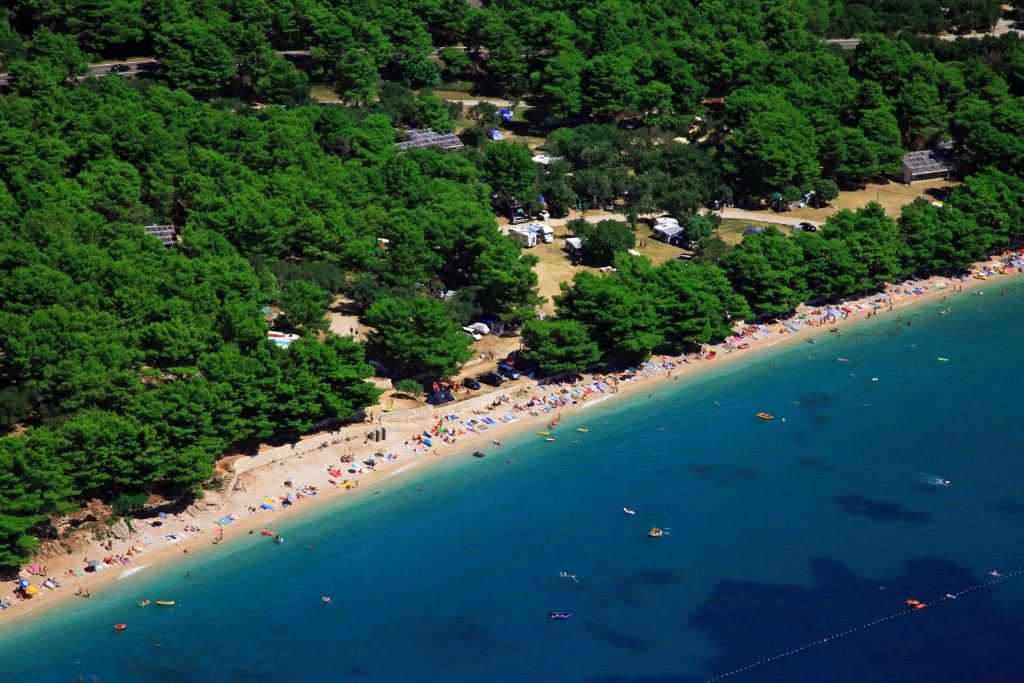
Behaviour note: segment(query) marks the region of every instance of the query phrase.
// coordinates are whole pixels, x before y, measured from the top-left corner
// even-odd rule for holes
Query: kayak
[[[763,412],[758,412],[756,415],[757,418],[764,420],[769,420],[773,419],[773,415]]]
[[[157,600],[155,605],[166,606],[173,606],[177,603],[176,602],[175,600]]]
[[[550,434],[550,432],[546,431],[540,431],[536,434],[543,436],[549,436]]]
[[[587,433],[589,432],[589,428],[577,428],[577,431],[583,433]]]
[[[623,512],[628,515],[634,515],[636,514],[635,510],[631,509],[627,507],[623,507]]]
[[[549,619],[554,620],[563,620],[568,619],[572,616],[571,613],[565,612],[561,612],[553,611],[548,613]]]
[[[128,625],[121,623],[123,624],[117,624],[113,626],[114,630],[121,631],[126,630],[127,626]]]

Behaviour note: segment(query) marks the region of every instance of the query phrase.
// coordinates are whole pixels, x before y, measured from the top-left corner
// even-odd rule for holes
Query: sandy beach
[[[388,438],[382,442],[346,441],[311,450],[297,450],[295,455],[240,474],[233,491],[210,491],[185,512],[154,520],[133,520],[133,533],[104,547],[98,540],[78,547],[73,554],[37,558],[20,574],[39,590],[34,598],[19,601],[14,595],[15,583],[8,584],[0,596],[12,606],[0,612],[0,623],[10,624],[74,600],[84,608],[90,601],[78,593],[86,589],[93,594],[124,590],[126,599],[137,599],[115,582],[129,573],[145,572],[212,551],[245,535],[263,533],[303,511],[365,497],[385,486],[414,478],[434,464],[482,450],[489,457],[501,457],[501,443],[525,431],[548,433],[536,436],[542,448],[545,439],[570,439],[570,433],[557,424],[565,416],[642,390],[648,392],[662,382],[685,380],[748,358],[763,358],[768,349],[809,342],[822,335],[841,334],[854,323],[875,316],[910,325],[908,313],[915,306],[944,301],[948,297],[980,294],[980,287],[992,289],[997,297],[1000,285],[1016,286],[1022,280],[1020,267],[993,274],[1008,259],[999,258],[976,267],[977,276],[962,278],[937,277],[887,286],[882,293],[832,306],[801,306],[791,319],[766,325],[739,325],[733,337],[688,356],[656,356],[633,371],[611,375],[588,375],[574,383],[553,383],[541,386],[532,381],[466,401],[414,412],[413,420],[388,419]],[[60,588],[44,587],[47,577],[54,577]],[[95,571],[84,571],[91,561]],[[597,421],[599,413],[587,411]]]

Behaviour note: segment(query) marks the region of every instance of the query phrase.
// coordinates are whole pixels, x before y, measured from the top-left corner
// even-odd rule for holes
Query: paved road
[[[1024,31],[1015,27],[1013,20],[1006,18],[1000,18],[991,31],[965,34],[942,34],[935,37],[945,41],[953,41],[959,38],[976,39],[987,37],[998,37],[1010,33],[1024,35]],[[825,43],[838,45],[845,50],[852,50],[856,49],[860,42],[860,38],[835,38],[833,39],[827,39]]]
[[[86,73],[75,80],[83,80],[90,77],[102,77],[118,73],[111,70],[112,67],[122,65],[128,69],[119,73],[123,76],[130,76],[155,68],[159,63],[156,59],[148,58],[120,61],[112,61],[90,64]],[[0,73],[0,86],[10,85],[10,73]]]
[[[833,44],[838,45],[845,50],[854,50],[860,43],[860,38],[835,38],[833,39],[828,39],[824,42],[828,44]]]

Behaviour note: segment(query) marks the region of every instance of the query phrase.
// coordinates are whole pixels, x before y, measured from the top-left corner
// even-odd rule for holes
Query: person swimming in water
[[[558,575],[562,578],[567,578],[571,579],[578,584],[578,579],[574,573],[570,573],[566,571],[561,571]]]

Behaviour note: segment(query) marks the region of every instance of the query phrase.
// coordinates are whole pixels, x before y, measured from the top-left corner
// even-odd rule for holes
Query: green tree
[[[279,355],[281,381],[274,395],[275,422],[296,432],[308,431],[315,424],[325,419],[350,419],[378,400],[379,392],[374,386],[364,380],[373,370],[363,361],[363,348],[348,338],[329,333],[321,343],[310,337],[305,337],[293,343]]]
[[[386,297],[376,300],[367,310],[364,316],[366,323],[375,329],[369,336],[367,351],[369,357],[378,359],[387,365],[395,376],[433,378],[451,375],[472,355],[468,349],[471,340],[447,314],[442,303],[438,300],[415,296],[406,298]]]
[[[479,252],[469,269],[468,276],[477,293],[477,301],[480,308],[507,319],[521,319],[540,301],[536,293],[538,279],[533,267],[539,262],[536,256],[522,254],[521,249],[509,239],[485,239],[478,243]]]
[[[935,138],[941,131],[945,124],[946,110],[942,103],[936,86],[916,77],[902,88],[896,101],[896,114],[902,130],[905,144],[912,149],[920,149]]]
[[[324,314],[329,301],[327,294],[316,284],[308,280],[296,279],[286,283],[282,289],[278,302],[290,326],[301,329],[304,334],[315,334],[326,329],[328,324]]]
[[[896,222],[888,217],[879,204],[872,202],[854,212],[843,210],[830,217],[823,227],[822,234],[826,239],[841,239],[849,250],[855,270],[852,293],[875,291],[881,282],[890,281],[900,273],[903,247],[897,238]]]
[[[522,328],[523,343],[528,347],[524,354],[525,359],[538,365],[544,373],[553,375],[568,372],[585,370],[599,360],[600,352],[596,343],[589,338],[587,328],[576,320],[530,320]]]
[[[696,214],[685,217],[684,227],[686,238],[689,240],[700,242],[709,238],[713,233],[715,226],[711,219],[703,215]]]
[[[725,145],[725,167],[736,177],[738,184],[755,197],[766,197],[771,193],[790,186],[802,189],[813,186],[820,174],[819,153],[813,129],[802,114],[794,108],[776,101],[772,109],[752,115],[748,122],[736,129],[727,139]]]
[[[594,57],[583,72],[583,92],[582,101],[585,108],[591,115],[599,117],[608,117],[636,108],[639,91],[639,85],[632,71],[632,64],[628,58],[620,55],[603,54]]]
[[[588,272],[576,273],[572,287],[562,284],[562,293],[554,298],[559,318],[576,320],[587,328],[589,338],[597,342],[603,358],[614,363],[636,363],[648,357],[653,349],[664,343],[664,337],[659,327],[659,318],[652,300],[646,293],[636,292],[624,281],[616,277],[595,275]]]
[[[430,92],[425,90],[420,92],[415,102],[414,108],[416,121],[420,127],[431,128],[437,132],[446,133],[451,132],[454,128],[443,100],[435,96]]]
[[[799,245],[786,237],[774,227],[767,227],[762,232],[745,234],[742,242],[723,257],[721,262],[736,291],[747,301],[755,313],[778,315],[790,312],[803,300],[806,293],[801,272],[803,254]]]
[[[583,106],[582,75],[587,63],[585,58],[577,49],[564,50],[547,62],[543,70],[534,74],[534,88],[548,103],[553,114],[565,118],[579,116]]]
[[[0,567],[10,569],[26,562],[37,544],[35,533],[38,527],[46,523],[50,513],[67,511],[75,494],[68,477],[61,467],[54,451],[39,443],[45,439],[33,439],[31,434],[27,437],[0,439]]]
[[[532,161],[530,150],[522,145],[506,142],[496,142],[487,146],[484,153],[483,168],[486,178],[495,194],[522,199],[532,195],[533,184],[539,175],[538,165]]]
[[[235,72],[235,57],[230,47],[204,22],[193,19],[186,21],[161,25],[156,37],[155,51],[163,72],[171,83],[196,95],[208,96],[227,86]]]
[[[576,235],[581,238],[585,258],[590,265],[604,266],[611,265],[615,259],[616,255],[635,247],[636,241],[636,234],[628,225],[614,220],[603,220],[593,226],[583,221],[576,224],[577,230]]]

